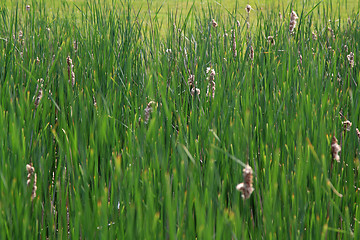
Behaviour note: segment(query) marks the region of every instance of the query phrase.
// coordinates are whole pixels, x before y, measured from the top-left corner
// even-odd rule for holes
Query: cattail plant
[[[66,60],[67,60],[68,69],[68,73],[69,83],[71,82],[72,87],[74,87],[75,83],[75,74],[73,69],[74,67],[72,60],[69,55]]]
[[[351,68],[355,67],[354,66],[354,53],[352,52],[351,51],[349,55],[347,55],[347,57],[348,61]]]
[[[245,168],[243,170],[244,182],[241,183],[236,186],[236,188],[237,190],[242,192],[242,198],[246,200],[247,199],[248,199],[254,190],[253,185],[253,171],[251,167],[247,164]]]
[[[27,173],[28,171],[27,180],[27,186],[29,187],[32,180],[32,189],[31,200],[33,200],[36,196],[37,185],[36,187],[37,180],[37,175],[36,175],[34,167],[33,168],[32,164],[27,164],[26,167]]]
[[[344,130],[349,131],[350,131],[352,124],[349,120],[345,120],[347,121],[343,121],[342,124],[344,128]]]
[[[336,137],[334,135],[332,138],[331,147],[331,151],[333,159],[334,159],[338,162],[340,162],[340,158],[339,153],[341,150],[341,148]]]
[[[210,67],[208,67],[206,71],[206,72],[208,75],[207,79],[209,82],[207,87],[207,91],[206,95],[208,96],[210,93],[211,90],[212,92],[212,98],[214,98],[215,94],[215,83],[214,78],[216,74],[214,69]]]
[[[235,30],[233,30],[235,29],[231,30],[232,34],[232,48],[233,56],[236,57],[237,55],[236,45],[236,41]]]
[[[298,17],[295,11],[292,11],[290,17],[290,19],[289,30],[291,34],[293,33],[296,26]]]

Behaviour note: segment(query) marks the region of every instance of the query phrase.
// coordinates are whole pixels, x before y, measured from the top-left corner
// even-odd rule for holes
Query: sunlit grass
[[[251,3],[252,9],[248,15],[242,2],[237,9],[214,3],[206,4],[178,1],[179,9],[165,5],[160,8],[158,1],[148,2],[80,2],[31,1],[28,12],[24,2],[0,7],[0,239],[53,239],[57,238],[88,239],[263,239],[358,239],[360,235],[359,189],[359,137],[355,129],[360,127],[359,54],[360,24],[356,7],[343,15],[339,2],[285,3],[269,7]],[[291,10],[298,14],[293,32],[289,31]],[[348,132],[343,125],[347,119],[352,125]]]

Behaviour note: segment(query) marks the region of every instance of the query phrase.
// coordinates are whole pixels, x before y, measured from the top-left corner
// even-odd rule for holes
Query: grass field
[[[239,2],[236,10],[232,5],[206,4],[178,1],[181,7],[158,7],[159,1],[153,1],[152,6],[145,1],[121,2],[75,1],[71,2],[41,1],[10,3],[2,0],[0,12],[0,239],[305,239],[360,239],[360,160],[360,87],[359,53],[360,31],[358,3],[330,1],[316,2],[309,1],[277,4],[268,7],[250,2],[253,9],[248,14],[245,10],[246,3]]]

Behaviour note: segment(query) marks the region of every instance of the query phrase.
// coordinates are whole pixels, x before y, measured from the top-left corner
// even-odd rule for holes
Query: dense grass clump
[[[262,9],[255,6],[238,6],[233,12],[221,7],[193,5],[187,13],[179,14],[170,10],[167,19],[159,18],[156,11],[149,11],[146,15],[134,9],[131,2],[99,5],[93,2],[83,6],[63,3],[57,10],[49,11],[45,0],[28,6],[19,4],[13,8],[1,7],[0,15],[0,239],[52,239],[56,238],[87,239],[279,239],[335,239],[360,238],[360,181],[359,177],[360,117],[360,81],[359,60],[360,25],[358,12],[345,18],[329,4],[321,3],[309,6],[292,4],[275,9]]]

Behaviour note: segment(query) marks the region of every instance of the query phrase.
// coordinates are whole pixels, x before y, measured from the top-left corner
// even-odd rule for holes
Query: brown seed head
[[[340,156],[338,155],[341,150],[341,148],[339,144],[338,146],[338,142],[336,137],[334,136],[333,135],[331,146],[331,151],[333,159],[334,159],[338,162],[340,162]]]

